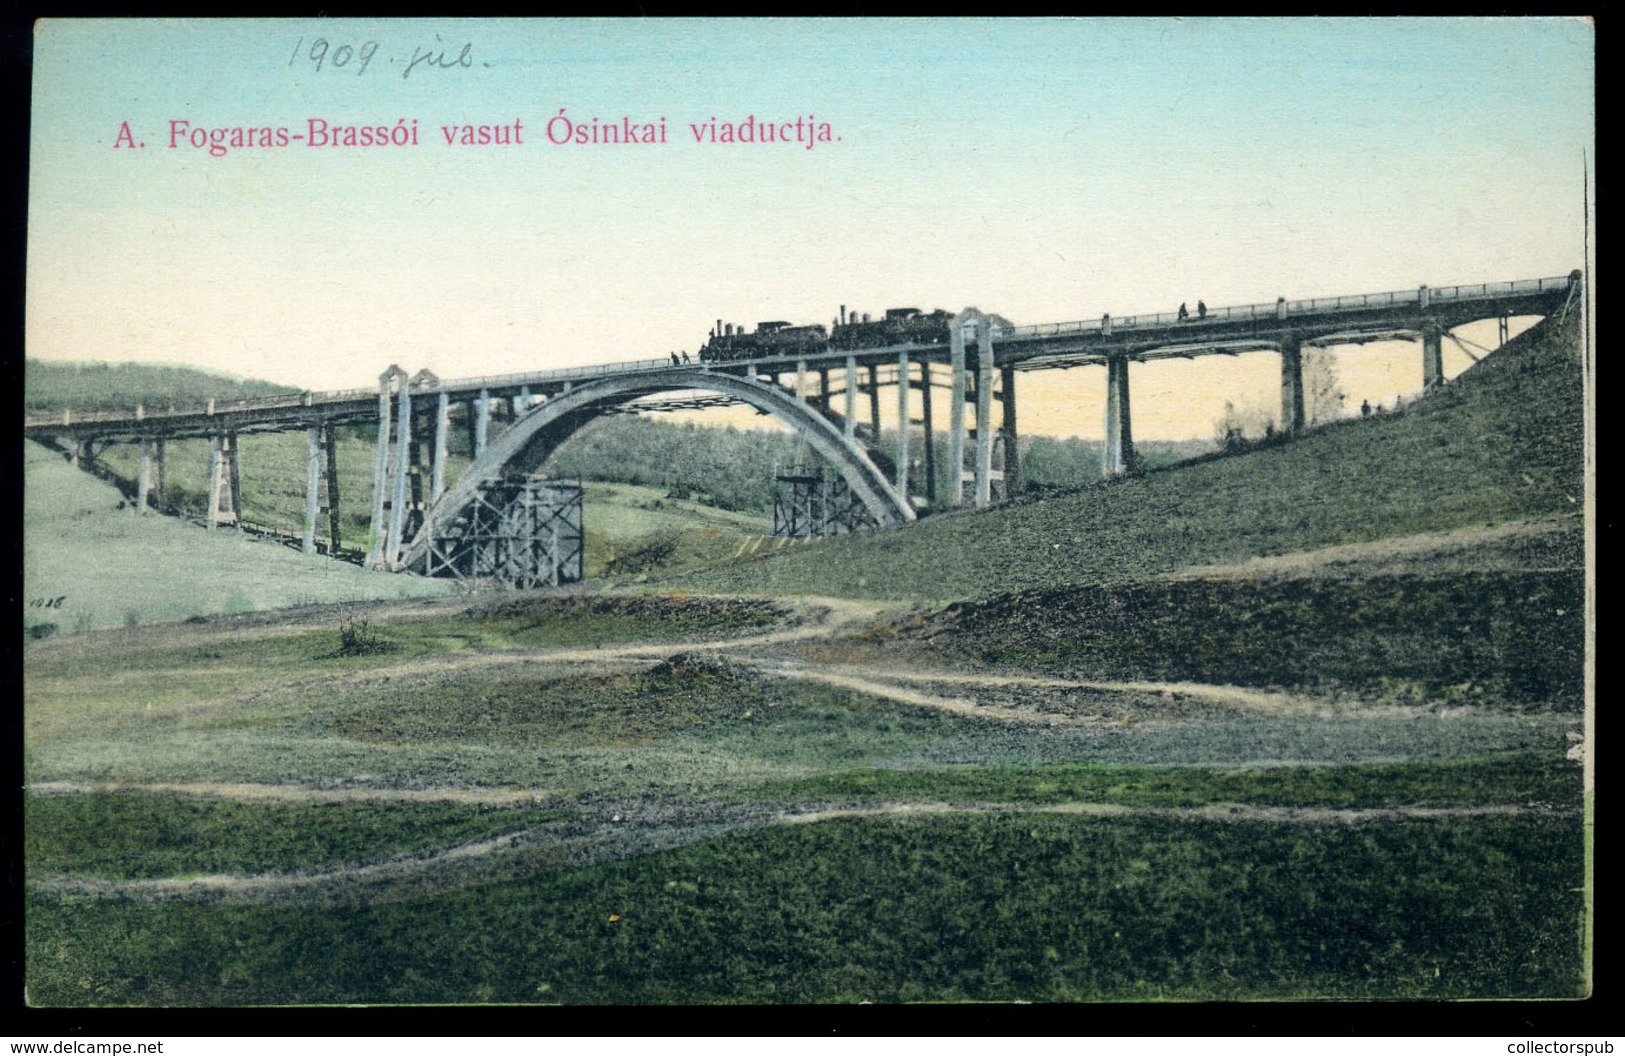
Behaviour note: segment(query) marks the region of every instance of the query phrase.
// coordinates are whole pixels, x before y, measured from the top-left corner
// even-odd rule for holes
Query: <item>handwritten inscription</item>
[[[294,46],[287,66],[306,68],[317,74],[342,71],[359,77],[365,75],[380,47],[379,41],[334,41],[322,36],[311,39],[307,48],[306,37],[300,37]],[[447,44],[436,34],[434,44],[413,46],[409,59],[401,56],[388,61],[402,67],[402,80],[410,79],[415,70],[438,71],[475,68],[474,43]]]
[[[355,61],[357,76],[364,75],[378,49],[378,41],[366,41],[358,46],[350,43],[341,43],[335,47],[325,38],[319,37],[312,41],[308,53],[304,53],[305,38],[301,37],[295,46],[288,65],[292,68],[302,55],[320,73],[327,64],[334,70],[346,69]]]

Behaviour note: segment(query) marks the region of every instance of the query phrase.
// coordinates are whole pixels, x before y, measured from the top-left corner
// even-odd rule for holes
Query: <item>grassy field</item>
[[[347,563],[302,554],[275,541],[155,515],[138,516],[113,486],[72,467],[61,457],[36,444],[24,442],[24,626],[48,625],[58,633],[101,627],[130,626],[202,616],[246,614],[294,606],[446,595],[455,591],[454,584],[368,571]]]
[[[338,631],[311,614],[63,637],[31,645],[25,736],[29,800],[29,1000],[45,1005],[487,1001],[539,1002],[1033,1000],[1571,996],[1579,991],[1579,769],[1565,757],[1573,716],[1494,707],[1402,711],[1345,700],[1278,716],[1138,691],[1066,693],[990,682],[983,690],[1017,717],[953,711],[794,677],[826,641],[790,638],[818,618],[818,608],[664,595],[460,602],[461,610],[377,618],[368,631],[387,651],[340,656]]]
[[[24,646],[28,1000],[46,1007],[431,1002],[547,1004],[1577,999],[1589,988],[1581,672],[1584,656],[1573,346],[1538,329],[1404,414],[1335,425],[1306,437],[1028,503],[756,556],[758,521],[639,484],[591,485],[589,566],[630,590],[439,597],[270,611],[298,587],[293,569],[253,609],[160,625],[144,613],[109,630],[39,635]],[[30,456],[28,545],[63,555],[60,576],[113,567],[107,598],[135,598],[134,552],[168,581],[241,583],[192,536],[321,568],[277,545],[111,511],[106,487],[75,521],[65,462]],[[192,531],[170,550],[135,533]],[[29,550],[28,589],[44,591],[40,560]]]
[[[1438,578],[1421,575],[1372,576],[1353,580],[1302,578],[1257,582],[1240,579],[1192,580],[1019,593],[982,603],[959,603],[928,619],[914,618],[870,632],[875,656],[894,657],[903,652],[1096,678],[1181,680],[1355,693],[1362,698],[1581,710],[1584,645],[1584,573],[1577,569],[1556,571],[1465,573]],[[842,656],[860,656],[847,644]]]
[[[61,903],[37,906],[30,914],[30,998],[44,1004],[235,1004],[331,1002],[554,1002],[593,1004],[661,1002],[1074,1001],[1155,999],[1573,997],[1581,983],[1574,950],[1581,875],[1577,821],[1442,820],[1350,829],[1129,819],[1085,822],[1051,815],[993,818],[951,815],[924,819],[850,820],[728,835],[678,849],[568,872],[555,871],[419,900],[338,908]]]

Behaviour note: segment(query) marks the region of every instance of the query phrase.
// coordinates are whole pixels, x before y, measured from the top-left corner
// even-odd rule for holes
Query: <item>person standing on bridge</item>
[[[672,365],[680,365],[680,360],[677,352],[674,351],[669,354]]]
[[[1181,322],[1187,321],[1189,317],[1189,313],[1186,305],[1183,301],[1178,308],[1177,319]]]
[[[1197,310],[1198,319],[1204,319],[1207,313],[1207,309],[1204,302],[1199,298]]]
[[[691,362],[689,353],[684,349],[681,354],[681,359],[682,363],[686,364]]]

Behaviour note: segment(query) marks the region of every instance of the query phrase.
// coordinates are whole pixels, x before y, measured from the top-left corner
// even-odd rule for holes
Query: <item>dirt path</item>
[[[471,653],[437,654],[375,670],[359,671],[336,677],[338,682],[349,685],[375,685],[402,679],[522,664],[564,664],[577,663],[638,665],[667,659],[681,653],[752,653],[766,648],[839,636],[880,619],[887,605],[832,598],[807,597],[790,600],[792,625],[754,634],[725,638],[678,639],[609,646],[580,646],[549,648],[521,647],[487,649]]]
[[[838,807],[784,816],[785,823],[804,823],[851,817],[902,817],[953,814],[1058,814],[1110,818],[1124,817],[1282,824],[1329,824],[1356,825],[1380,821],[1478,817],[1556,816],[1563,813],[1553,808],[1508,804],[1456,807],[1404,806],[1356,809],[1219,804],[1182,808],[1131,807],[1111,804],[1074,803],[1047,805],[1009,804],[963,804],[914,802]]]
[[[1213,686],[1204,682],[1106,682],[1034,676],[1028,674],[958,673],[954,671],[926,671],[916,668],[879,668],[857,664],[840,664],[838,670],[857,680],[891,679],[904,682],[944,682],[955,686],[1008,687],[1041,687],[1045,689],[1091,689],[1101,692],[1139,692],[1143,694],[1178,695],[1241,707],[1268,715],[1284,715],[1303,712],[1306,707],[1318,707],[1302,696],[1240,686]]]
[[[822,682],[906,703],[971,715],[1042,723],[1091,724],[1102,721],[1115,721],[1115,716],[1068,717],[1029,709],[1000,707],[961,698],[934,696],[899,686],[895,682],[919,682],[987,688],[1019,688],[1077,689],[1113,693],[1136,693],[1188,697],[1243,709],[1263,715],[1332,715],[1333,707],[1300,696],[1232,686],[1177,682],[1102,682],[1045,677],[933,671],[901,667],[893,668],[853,665],[822,665],[767,672],[778,676]]]
[[[1536,568],[1507,544],[1523,544],[1555,551],[1566,536],[1577,531],[1573,520],[1566,517],[1545,517],[1490,526],[1480,526],[1320,548],[1228,564],[1184,568],[1168,578],[1176,580],[1199,579],[1283,579],[1330,575],[1372,575],[1386,572],[1519,570],[1526,571],[1563,571],[1567,568]]]
[[[818,682],[912,705],[932,708],[957,714],[1002,720],[1044,724],[1090,725],[1109,720],[1107,716],[1079,717],[1042,713],[1035,710],[980,704],[972,700],[934,696],[884,682],[858,674],[812,668],[791,671],[767,672],[781,678]]]

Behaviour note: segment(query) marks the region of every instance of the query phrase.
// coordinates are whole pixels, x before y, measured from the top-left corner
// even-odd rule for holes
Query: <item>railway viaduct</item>
[[[792,427],[840,474],[875,525],[913,521],[917,510],[979,505],[1021,492],[1016,375],[1039,370],[1104,367],[1108,378],[1103,472],[1114,477],[1134,473],[1129,364],[1161,359],[1266,352],[1280,357],[1281,426],[1290,433],[1305,426],[1302,349],[1404,339],[1419,342],[1425,385],[1443,381],[1442,342],[1462,324],[1498,318],[1504,341],[1508,318],[1567,312],[1583,294],[1580,272],[1560,277],[1223,307],[1189,319],[1168,312],[1019,327],[970,307],[952,318],[947,342],[718,363],[674,364],[670,358],[450,381],[390,366],[375,389],[307,393],[165,410],[54,415],[25,420],[25,436],[56,445],[77,462],[109,443],[136,443],[140,451],[136,510],[146,512],[155,493],[162,502],[166,440],[207,437],[212,443],[208,524],[241,522],[240,436],[254,432],[304,430],[309,438],[303,548],[314,553],[322,526],[329,552],[341,545],[334,429],[348,423],[376,423],[369,565],[433,572],[436,541],[485,499],[482,488],[538,474],[569,437],[603,415],[721,404],[748,404]],[[468,431],[474,461],[459,481],[448,480],[448,447],[454,421]],[[909,426],[882,438],[883,401]],[[947,467],[935,465],[938,429],[947,431]],[[909,479],[917,442],[923,479]],[[920,418],[910,414],[913,392],[919,392]]]

